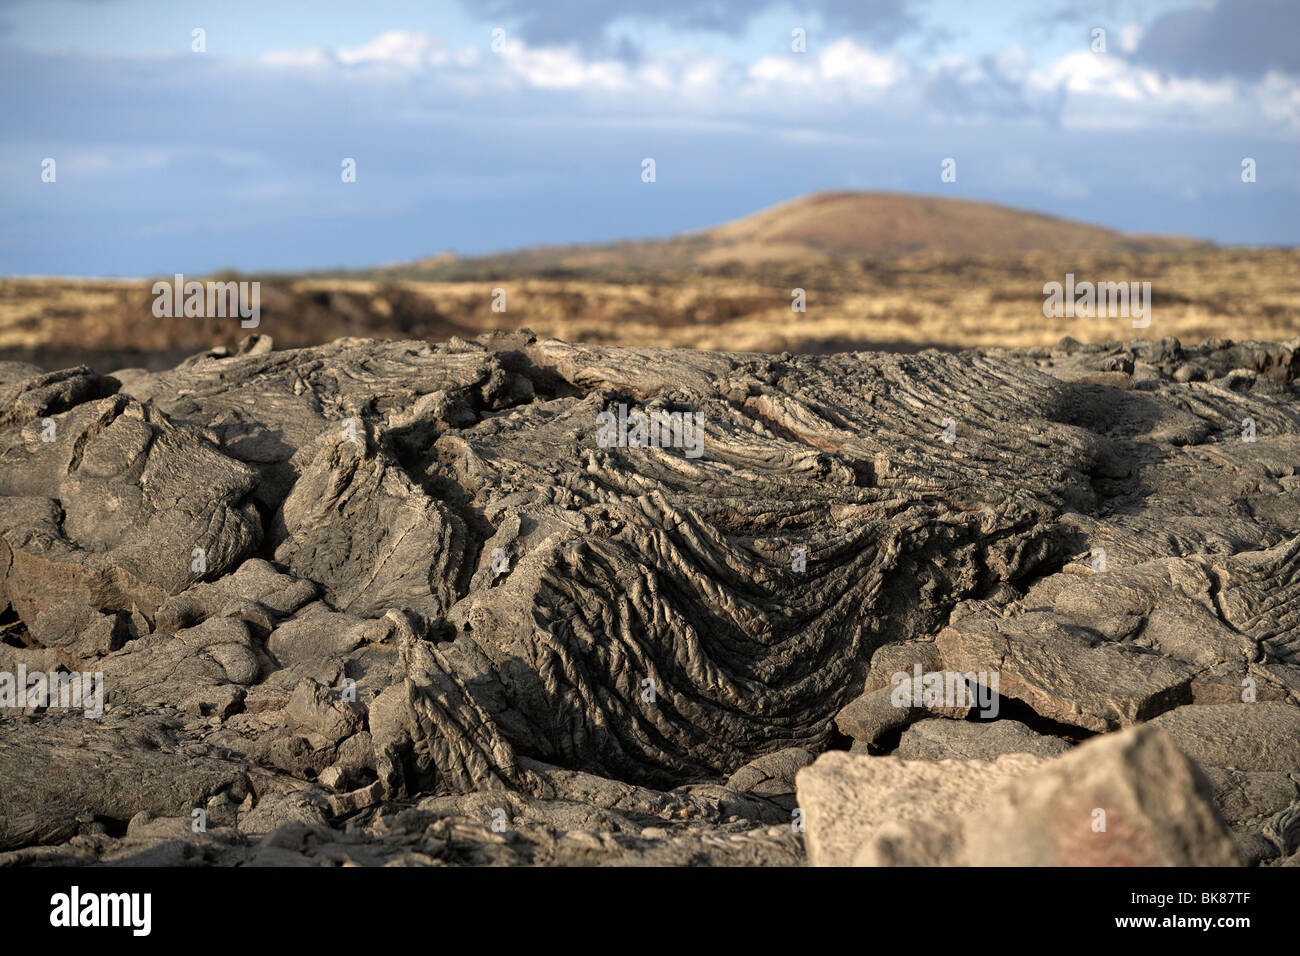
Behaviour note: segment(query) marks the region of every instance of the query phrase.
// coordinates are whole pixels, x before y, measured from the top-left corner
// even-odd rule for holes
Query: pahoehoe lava
[[[163,373],[0,365],[0,671],[102,673],[106,707],[97,720],[59,706],[0,710],[0,862],[168,862],[329,861],[793,863],[804,859],[803,839],[790,825],[797,771],[836,748],[932,761],[1031,753],[1043,758],[1139,724],[1159,725],[1199,767],[1194,778],[1249,863],[1294,858],[1300,826],[1300,342],[1183,345],[1172,339],[1046,349],[793,356],[571,345],[524,331],[439,344],[358,339],[277,352],[265,336],[197,355]],[[1011,719],[982,722],[939,708],[887,706],[892,674],[927,671],[998,672]],[[597,416],[621,404],[649,413],[691,411],[704,423],[702,456],[669,447],[602,447]],[[880,837],[870,861],[917,862]],[[1150,744],[1140,759],[1179,760]]]

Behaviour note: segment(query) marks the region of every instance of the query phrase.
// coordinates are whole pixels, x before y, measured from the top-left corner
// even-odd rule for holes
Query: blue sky
[[[1118,0],[979,3],[954,0],[810,0],[804,3],[655,0],[492,0],[429,2],[78,0],[0,0],[0,274],[156,275],[234,267],[250,271],[374,265],[452,250],[467,254],[531,245],[666,235],[719,223],[816,189],[879,189],[984,199],[1141,232],[1183,232],[1227,243],[1296,244],[1300,229],[1300,5],[1291,0]],[[1241,182],[1242,158],[1256,159],[1257,182]],[[945,157],[957,160],[957,182],[939,181]],[[657,182],[640,180],[644,157],[656,160]],[[343,158],[356,159],[356,183],[339,177]],[[1106,52],[1090,49],[1096,28],[1106,30]],[[806,31],[806,53],[791,49],[795,29]],[[55,182],[41,181],[46,158],[55,160]],[[204,29],[205,51],[192,51],[194,28]]]

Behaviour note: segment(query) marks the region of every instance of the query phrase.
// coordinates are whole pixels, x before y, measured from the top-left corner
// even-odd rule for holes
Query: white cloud
[[[1261,114],[1269,121],[1293,130],[1300,130],[1300,80],[1293,76],[1277,72],[1269,72],[1256,87],[1256,93]]]
[[[618,60],[587,61],[575,48],[555,47],[530,47],[519,41],[509,41],[499,55],[505,66],[529,85],[542,89],[585,89],[595,92],[621,91],[630,87],[627,67]]]
[[[1186,76],[1172,76],[1130,63],[1119,55],[1076,52],[1028,73],[1025,87],[1042,95],[1054,90],[1066,93],[1060,120],[1065,127],[1099,129],[1125,129],[1194,126],[1203,131],[1236,131],[1274,124],[1274,133],[1300,134],[1300,106],[1297,79],[1273,72],[1256,83],[1229,76],[1212,80]]]
[[[361,46],[340,48],[337,54],[338,61],[346,65],[379,64],[395,66],[410,70],[414,70],[426,65],[439,65],[448,59],[437,41],[427,34],[411,31],[394,30],[381,34]]]
[[[319,47],[290,49],[271,51],[261,56],[260,60],[263,64],[274,67],[310,69],[319,69],[330,65],[335,61],[328,53]]]
[[[1148,124],[1238,129],[1254,124],[1269,124],[1291,136],[1300,131],[1300,107],[1295,79],[1274,73],[1253,84],[1234,78],[1212,80],[1169,76],[1131,63],[1119,52],[1099,54],[1083,49],[1035,66],[1026,50],[1013,45],[985,57],[946,57],[924,64],[910,63],[894,52],[872,49],[845,37],[816,54],[769,55],[747,63],[688,49],[652,52],[636,63],[584,53],[579,46],[533,46],[511,39],[499,54],[469,48],[452,54],[439,39],[424,33],[400,30],[383,33],[361,45],[332,52],[316,48],[276,51],[261,57],[262,64],[319,72],[366,69],[364,76],[382,84],[387,76],[428,75],[430,87],[469,97],[488,91],[568,93],[627,109],[629,94],[636,94],[631,108],[646,116],[667,110],[719,119],[729,116],[814,117],[841,109],[846,101],[864,103],[886,116],[970,125],[997,121],[1050,122],[1081,129],[1134,129]],[[1120,31],[1119,49],[1129,49],[1140,40],[1140,29],[1131,24]]]
[[[841,39],[819,56],[819,73],[824,80],[832,82],[846,82],[851,85],[877,88],[888,87],[902,80],[907,74],[906,66],[897,57],[878,53],[858,45],[847,39]]]
[[[1144,32],[1141,25],[1133,23],[1124,26],[1120,32],[1119,48],[1122,53],[1131,54],[1137,50]]]
[[[1085,50],[1072,53],[1030,72],[1027,77],[1028,85],[1039,90],[1062,89],[1072,94],[1087,95],[1099,94],[1128,99],[1139,99],[1141,94],[1123,60],[1113,54],[1089,52]]]
[[[799,85],[805,86],[813,84],[817,78],[815,67],[804,56],[768,56],[757,61],[748,68],[748,75],[752,80],[767,84],[792,86]]]

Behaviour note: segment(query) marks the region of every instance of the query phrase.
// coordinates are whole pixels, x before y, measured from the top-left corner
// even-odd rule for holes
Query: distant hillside
[[[883,193],[835,192],[811,195],[785,203],[703,233],[722,252],[784,258],[794,253],[889,257],[916,253],[954,256],[1075,252],[1098,254],[1159,251],[1198,245],[1198,241],[1180,238],[1128,236],[1120,232],[1032,212],[976,201]]]
[[[1151,281],[1153,312],[1149,338],[1290,340],[1300,332],[1300,249],[1223,248],[1186,239],[1137,236],[985,203],[871,193],[829,193],[788,202],[734,222],[669,239],[525,250],[472,260],[445,254],[391,268],[300,275],[247,274],[260,284],[260,334],[272,336],[279,349],[315,345],[344,336],[440,340],[522,328],[572,342],[772,352],[989,347],[1049,347],[1066,335],[1084,343],[1134,337],[1131,317],[1049,319],[1043,315],[1043,285],[1072,271],[1094,281]],[[25,361],[51,370],[85,362],[104,372],[133,367],[163,368],[213,345],[234,348],[249,332],[237,320],[212,316],[156,319],[151,278],[123,281],[36,277],[0,279],[0,361]],[[792,289],[804,289],[806,312],[792,312]],[[508,291],[508,311],[498,311],[498,294]]]
[[[1179,251],[1212,246],[1208,243],[1181,237],[1139,236],[1023,210],[977,201],[874,192],[832,192],[815,194],[784,203],[727,224],[673,238],[568,246],[543,246],[489,256],[461,259],[444,254],[380,270],[385,273],[443,279],[476,279],[492,274],[580,275],[604,272],[653,272],[685,270],[728,263],[805,262],[836,257],[890,259],[913,256],[966,257],[1075,253],[1104,255]]]

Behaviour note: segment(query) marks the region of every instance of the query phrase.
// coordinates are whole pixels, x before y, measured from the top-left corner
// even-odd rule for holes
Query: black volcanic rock
[[[29,807],[0,831],[0,862],[85,859],[233,863],[298,859],[483,863],[791,863],[803,859],[792,775],[828,748],[889,753],[906,734],[908,759],[1030,750],[1048,757],[1087,737],[1154,719],[1194,738],[1203,724],[1259,758],[1234,770],[1300,776],[1288,747],[1262,740],[1300,717],[1300,365],[1292,345],[1140,343],[999,352],[777,356],[569,345],[523,332],[441,344],[346,339],[313,349],[201,354],[170,371],[99,379],[82,369],[45,375],[8,365],[0,373],[0,586],[6,610],[0,672],[57,668],[104,675],[104,716],[33,706],[0,709],[0,807]],[[997,673],[1006,727],[947,733],[939,723],[980,717],[961,703],[899,708],[889,702],[894,674],[923,670]],[[1276,861],[1294,851],[1267,798],[1242,798],[1228,777],[1213,791],[1239,831],[1264,833]],[[604,439],[602,412],[663,422],[661,447]],[[40,779],[33,766],[81,747],[64,777]]]

